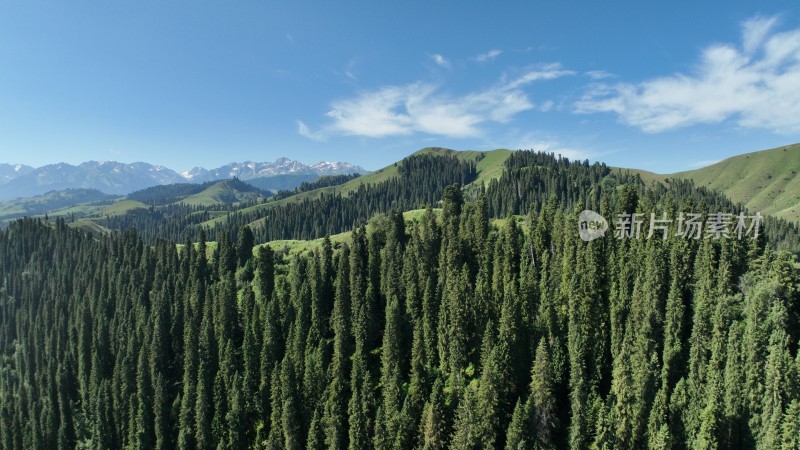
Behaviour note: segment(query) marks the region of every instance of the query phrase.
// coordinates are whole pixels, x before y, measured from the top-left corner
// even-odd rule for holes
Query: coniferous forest
[[[446,159],[417,162],[440,173],[434,180],[412,160],[399,167],[400,178],[353,193],[284,207],[288,215],[263,229],[245,226],[259,217],[231,221],[227,229],[196,229],[179,242],[173,235],[159,236],[154,225],[143,235],[135,227],[99,237],[68,227],[64,220],[20,219],[0,232],[0,449],[90,448],[279,449],[633,449],[800,448],[800,276],[796,267],[797,228],[784,221],[766,221],[759,239],[688,239],[670,234],[667,239],[616,239],[612,233],[587,243],[578,236],[578,213],[588,207],[611,219],[620,213],[738,212],[737,206],[721,196],[685,182],[649,187],[636,177],[612,174],[607,167],[520,151],[508,160],[504,174],[477,190],[460,189],[475,176],[475,164]],[[276,252],[262,241],[289,237],[316,238],[348,228],[356,227],[344,241],[325,240],[300,253]],[[420,217],[405,221],[400,209],[429,206]],[[344,212],[327,222],[325,205]]]

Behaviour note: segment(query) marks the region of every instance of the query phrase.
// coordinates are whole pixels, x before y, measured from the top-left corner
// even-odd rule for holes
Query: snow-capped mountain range
[[[49,191],[76,188],[96,189],[109,194],[123,195],[141,189],[157,185],[180,183],[199,183],[236,177],[242,180],[290,175],[323,176],[366,172],[362,167],[345,162],[324,162],[308,165],[286,158],[280,158],[273,162],[259,162],[247,161],[240,163],[235,162],[213,169],[197,167],[188,171],[180,172],[161,166],[140,162],[127,164],[113,161],[89,161],[76,166],[65,163],[52,164],[36,168],[28,166],[0,163],[0,200],[39,195]]]
[[[356,173],[363,173],[364,171],[361,167],[345,162],[324,162],[308,165],[282,157],[273,162],[259,162],[247,161],[240,163],[235,162],[210,170],[200,167],[196,167],[188,171],[180,172],[179,175],[192,182],[202,182],[220,179],[226,179],[236,177],[243,180],[289,174],[318,175],[332,175]]]

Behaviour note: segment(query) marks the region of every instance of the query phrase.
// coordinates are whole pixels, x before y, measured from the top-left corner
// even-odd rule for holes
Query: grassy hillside
[[[489,182],[490,180],[499,178],[503,172],[505,162],[512,153],[512,150],[499,149],[485,153],[485,157],[478,162],[477,166],[478,176],[472,184],[479,184],[483,182]]]
[[[210,206],[224,204],[233,204],[248,200],[253,200],[262,196],[255,188],[242,182],[237,182],[233,180],[225,180],[213,184],[197,194],[191,195],[178,202],[194,206]]]
[[[644,181],[664,182],[671,178],[680,178],[693,180],[696,185],[720,191],[734,201],[743,203],[751,211],[775,216],[794,222],[800,221],[800,159],[800,144],[793,145],[739,155],[699,169],[671,174],[658,174],[638,169],[630,169],[614,168],[619,172],[638,173]]]
[[[0,222],[11,220],[18,217],[44,215],[48,212],[78,204],[108,200],[114,197],[93,189],[68,189],[59,191],[52,191],[45,194],[27,198],[20,198],[4,202],[0,202]]]
[[[254,254],[256,254],[259,248],[265,246],[269,246],[272,250],[284,253],[288,255],[297,255],[309,250],[312,250],[322,245],[324,238],[309,240],[277,240],[258,245],[254,249]],[[403,212],[403,216],[406,222],[415,221],[419,221],[427,209],[418,209]],[[335,244],[340,243],[351,243],[352,230],[330,236],[331,242]],[[373,227],[375,222],[386,216],[382,214],[374,217],[365,225],[368,231]],[[437,218],[441,215],[441,208],[434,208],[433,211]]]
[[[68,217],[73,216],[84,221],[91,221],[95,219],[102,219],[114,216],[121,216],[139,210],[146,210],[151,206],[136,200],[131,200],[123,197],[121,198],[113,198],[109,201],[77,204],[73,206],[51,211],[49,216],[56,217]]]
[[[137,209],[147,209],[148,205],[138,201],[132,200],[122,200],[111,205],[105,207],[96,212],[95,215],[100,217],[122,215]]]
[[[800,157],[800,143],[799,144],[740,155],[697,170],[677,173],[669,176],[692,179],[699,186],[720,190],[734,201],[743,203],[751,210],[783,218],[792,221],[800,221]]]

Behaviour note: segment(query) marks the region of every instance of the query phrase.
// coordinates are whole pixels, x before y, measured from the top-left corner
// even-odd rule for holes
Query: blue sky
[[[346,160],[374,170],[428,145],[460,149],[531,148],[664,173],[695,168],[731,155],[800,142],[800,6],[796,1],[660,2],[533,1],[377,2],[168,1],[42,2],[34,0],[11,0],[0,3],[0,162],[40,165],[63,161],[73,163],[91,160],[145,161],[181,170],[196,166],[215,167],[231,161],[268,161],[283,156],[309,163],[325,160]]]

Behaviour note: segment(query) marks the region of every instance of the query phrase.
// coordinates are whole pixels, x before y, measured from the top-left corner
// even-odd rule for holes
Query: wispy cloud
[[[439,54],[432,54],[431,58],[438,66],[449,69],[451,68],[451,64],[443,55]]]
[[[594,80],[598,80],[610,78],[614,76],[614,75],[606,71],[602,70],[595,70],[591,71],[588,71],[583,74]]]
[[[702,123],[713,124],[731,120],[742,128],[760,128],[779,133],[800,133],[800,29],[775,33],[776,18],[756,17],[745,22],[742,27],[741,45],[725,44],[709,46],[703,51],[696,70],[690,74],[676,74],[646,81],[638,84],[622,83],[613,85],[603,84],[594,85],[581,100],[574,105],[577,113],[613,112],[617,114],[623,123],[637,127],[648,133],[655,133]]]
[[[334,101],[326,115],[330,122],[314,133],[302,122],[298,121],[298,132],[305,137],[319,140],[331,135],[345,135],[371,137],[380,137],[405,135],[417,132],[440,136],[455,137],[470,137],[481,135],[480,125],[488,122],[503,123],[510,121],[518,113],[535,107],[522,88],[536,81],[552,79],[574,74],[574,72],[563,69],[558,63],[530,68],[510,79],[504,77],[494,86],[460,96],[453,96],[443,92],[438,85],[422,82],[399,86],[386,86],[375,90],[363,92],[352,98]]]
[[[352,80],[357,80],[356,69],[357,62],[356,60],[351,58],[345,67],[344,72],[345,76]]]
[[[560,63],[550,63],[552,64],[547,64],[536,70],[531,70],[516,78],[506,84],[507,89],[513,89],[530,83],[535,81],[544,80],[548,80],[558,78],[569,75],[575,75],[574,71],[563,69]]]
[[[762,45],[778,22],[777,17],[771,17],[767,18],[761,17],[757,17],[747,21],[742,25],[743,33],[742,43],[744,52],[748,54],[753,54]]]
[[[485,53],[477,55],[473,59],[478,62],[485,62],[493,60],[502,54],[502,50],[497,49],[493,49]]]
[[[325,136],[319,133],[312,132],[306,124],[303,121],[299,120],[297,122],[297,130],[300,135],[309,139],[317,141],[321,141],[325,140]]]

